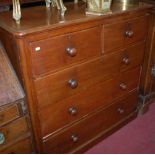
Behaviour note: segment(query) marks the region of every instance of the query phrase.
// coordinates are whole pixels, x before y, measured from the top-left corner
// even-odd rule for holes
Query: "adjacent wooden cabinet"
[[[0,15],[0,39],[4,46],[12,62],[25,90],[33,129],[36,151],[40,153],[77,153],[82,152],[99,140],[107,136],[118,129],[137,116],[139,108],[139,96],[142,86],[141,81],[142,77],[144,57],[148,51],[147,47],[150,24],[150,12],[151,6],[143,3],[127,6],[125,10],[120,3],[112,3],[112,13],[101,16],[85,16],[85,4],[81,2],[77,4],[69,3],[66,5],[68,9],[64,17],[61,17],[58,11],[54,9],[49,10],[42,6],[24,9],[22,11],[23,16],[20,24],[16,24],[11,18],[11,12],[5,12]]]
[[[142,93],[140,93],[142,111],[141,112],[143,113],[147,111],[150,103],[152,103],[153,100],[154,102],[155,96],[155,9],[154,11],[155,6],[155,2],[152,0],[140,0],[153,5],[153,9],[150,12],[151,16],[150,17],[150,25],[148,37],[147,50],[146,54],[145,55],[143,66],[143,70],[141,83],[142,83],[140,91]]]
[[[10,62],[7,56],[4,48],[2,44],[0,42],[0,153],[8,154],[11,153],[32,153],[32,141],[29,123],[29,121],[26,108],[25,100],[25,96],[23,90],[21,86]]]

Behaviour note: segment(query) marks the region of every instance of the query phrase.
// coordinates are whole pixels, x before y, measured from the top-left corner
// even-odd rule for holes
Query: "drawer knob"
[[[124,64],[128,65],[130,61],[128,57],[124,57],[122,61]]]
[[[121,114],[125,113],[124,112],[124,109],[120,108],[118,108],[118,112]]]
[[[131,29],[130,31],[126,31],[125,35],[127,35],[125,36],[129,38],[133,37],[134,33]]]
[[[76,48],[72,48],[70,47],[66,49],[68,55],[72,57],[76,56],[77,55],[77,51]]]
[[[78,84],[79,83],[75,80],[72,79],[68,81],[69,86],[73,89],[77,88]]]
[[[127,85],[123,83],[122,84],[121,82],[120,87],[122,90],[126,90],[127,89]]]
[[[0,133],[0,146],[2,143],[3,145],[5,141],[5,137],[3,133]]]
[[[77,109],[73,107],[70,107],[68,110],[71,115],[76,115],[77,113]]]
[[[72,134],[71,139],[74,143],[78,142],[78,138],[79,140],[78,136],[74,135],[73,136]]]

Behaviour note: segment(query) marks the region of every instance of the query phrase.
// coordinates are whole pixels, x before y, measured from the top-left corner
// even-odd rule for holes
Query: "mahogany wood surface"
[[[1,126],[7,123],[20,117],[20,112],[19,114],[18,106],[16,105],[11,105],[11,106],[3,108],[4,109],[0,108],[0,126]]]
[[[95,27],[90,29],[81,31],[81,32],[70,33],[66,35],[61,36],[57,36],[49,39],[36,42],[32,43],[31,46],[32,50],[31,55],[32,55],[31,59],[32,63],[32,67],[34,76],[36,76],[47,72],[52,70],[56,70],[60,68],[68,66],[86,59],[91,58],[97,56],[99,56],[101,52],[101,31],[100,27]],[[75,56],[72,56],[67,53],[67,48],[75,49],[77,53],[76,54]],[[38,46],[41,50],[37,51],[36,50]],[[82,41],[85,40],[84,42]]]
[[[108,106],[111,102],[117,98],[118,98],[137,88],[139,77],[139,68],[136,68],[136,69],[129,72],[123,73],[122,74],[120,78],[120,75],[117,75],[111,79],[102,83],[98,84],[93,87],[89,87],[89,89],[81,92],[76,95],[70,97],[63,100],[58,103],[52,104],[52,101],[51,103],[52,105],[42,109],[39,111],[40,115],[40,119],[42,132],[43,137],[46,137],[59,129],[60,129],[69,124],[79,119],[100,108]],[[72,107],[77,109],[77,116],[75,113],[75,116],[69,113],[68,109]],[[126,90],[122,90],[119,86],[122,82],[127,86]],[[53,117],[46,118],[46,116],[52,114]],[[133,78],[130,78],[132,74]],[[81,98],[81,100],[77,99]]]
[[[70,127],[66,130],[63,131],[59,134],[49,138],[44,142],[44,152],[51,153],[61,153],[74,152],[73,150],[78,147],[79,147],[85,143],[88,143],[95,137],[100,133],[105,134],[108,129],[116,124],[123,118],[124,118],[130,114],[130,113],[135,111],[137,102],[138,99],[135,91],[132,93],[127,97],[122,99],[110,106],[106,109],[101,110],[86,119],[82,120],[80,123],[76,123],[76,125]],[[123,112],[118,111],[122,108]],[[73,139],[73,138],[77,137],[77,140]]]
[[[32,152],[32,145],[31,140],[28,135],[26,138],[19,141],[14,144],[10,145],[8,148],[4,148],[1,152],[3,154],[31,154]]]
[[[91,145],[93,141],[106,134],[105,131],[113,131],[120,125],[121,126],[136,116],[138,104],[138,99],[140,84],[143,59],[146,53],[148,29],[150,27],[149,14],[151,6],[147,4],[141,3],[134,5],[129,5],[124,9],[121,3],[113,3],[111,7],[112,12],[101,16],[85,15],[85,3],[79,3],[76,5],[68,2],[65,16],[62,18],[57,10],[52,8],[48,9],[44,6],[22,9],[22,18],[19,24],[16,24],[12,18],[12,12],[5,12],[0,14],[0,38],[13,64],[25,90],[32,124],[35,141],[36,151],[40,153],[62,153],[77,152]],[[71,57],[65,52],[68,47],[73,48],[72,52],[78,54]],[[73,116],[68,113],[69,108],[77,108],[77,115]],[[68,80],[74,80],[75,87],[70,87]],[[10,42],[8,42],[7,38],[10,38]]]
[[[0,130],[3,134],[4,132],[5,137],[5,141],[3,145],[2,143],[1,146],[0,151],[4,149],[2,148],[5,148],[9,143],[22,136],[26,134],[26,132],[27,134],[29,129],[27,125],[26,118],[21,118],[15,121],[15,122],[3,127],[0,127]]]
[[[87,16],[85,13],[85,7],[86,7],[85,3],[80,3],[77,5],[73,5],[73,3],[66,3],[66,6],[68,9],[66,13],[64,18],[61,18],[61,17],[58,11],[54,8],[47,10],[45,6],[43,6],[33,7],[33,9],[29,8],[26,8],[22,10],[22,19],[20,25],[16,24],[14,20],[12,18],[12,12],[4,12],[0,14],[0,26],[11,33],[14,33],[14,35],[22,36],[26,34],[30,34],[34,32],[40,32],[44,30],[46,31],[52,29],[57,29],[68,25],[71,26],[77,24],[90,22],[95,23],[95,22],[100,23],[102,19],[102,23],[105,22],[112,21],[107,18],[111,18],[117,15],[118,15],[115,19],[119,18],[116,21],[131,17],[136,17],[134,13],[138,13],[140,17],[143,14],[145,14],[145,10],[147,13],[147,9],[149,10],[152,6],[152,5],[140,3],[139,5],[128,5],[124,11],[123,8],[122,4],[117,3],[113,3],[112,7],[111,5],[111,9],[112,13],[108,14],[103,15],[105,16],[95,16],[91,15]],[[121,17],[122,13],[125,14],[123,18]]]
[[[104,44],[104,51],[106,52],[115,50],[119,48],[123,48],[126,45],[128,45],[134,42],[140,41],[141,40],[145,40],[145,39],[147,32],[147,18],[146,16],[144,17],[140,17],[142,18],[135,19],[131,21],[124,22],[111,24],[104,27],[104,32],[105,30],[104,37],[106,38]],[[131,33],[129,32],[133,33],[131,37],[127,35],[129,34],[126,33]]]

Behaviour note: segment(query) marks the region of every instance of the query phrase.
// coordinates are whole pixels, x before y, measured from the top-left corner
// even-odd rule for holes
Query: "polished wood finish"
[[[23,139],[17,142],[16,143],[11,145],[7,148],[2,149],[1,153],[4,154],[31,154],[32,152],[32,143],[30,138],[26,138],[24,139]]]
[[[146,51],[147,34],[149,26],[149,11],[152,6],[144,4],[129,5],[124,9],[122,5],[114,2],[111,7],[112,11],[110,14],[106,14],[102,16],[89,16],[85,15],[85,4],[82,2],[75,5],[71,3],[66,4],[67,10],[64,18],[60,17],[59,12],[55,9],[46,9],[45,6],[23,9],[21,22],[17,25],[11,18],[11,12],[5,12],[0,15],[0,38],[8,54],[25,90],[32,123],[35,142],[37,152],[42,153],[62,153],[79,152],[93,143],[97,139],[106,134],[105,131],[111,132],[117,130],[116,129],[135,117],[137,113],[138,99],[141,77],[141,73],[144,70],[142,66],[144,55]],[[76,133],[81,134],[81,142],[78,136]],[[6,42],[9,37],[10,42]]]
[[[32,66],[32,71],[35,77],[36,76],[51,71],[70,66],[78,62],[84,61],[86,59],[91,58],[97,56],[99,56],[101,52],[101,42],[100,44],[101,38],[101,31],[100,27],[94,27],[96,28],[92,28],[78,32],[66,34],[67,35],[53,37],[49,39],[35,42],[30,45],[32,49],[31,53],[32,57],[31,56]],[[76,49],[77,53],[74,57],[70,56],[67,52],[67,48],[72,48]],[[85,40],[84,42],[82,41]]]
[[[105,38],[106,38],[104,42],[104,48],[105,52],[112,51],[116,49],[123,48],[124,48],[124,46],[128,45],[135,42],[145,40],[147,32],[147,16],[135,19],[134,19],[124,22],[118,23],[118,22],[113,24],[107,25],[104,28],[105,33],[104,34]],[[131,36],[130,35],[129,37],[130,33],[134,33]]]
[[[136,111],[136,106],[138,99],[136,92],[132,92],[127,98],[124,98],[113,104],[107,108],[103,109],[81,121],[70,127],[57,134],[52,137],[50,137],[44,141],[44,152],[51,153],[61,153],[74,152],[74,150],[83,145],[85,145],[90,142],[96,137],[96,139],[99,134],[104,134],[110,129],[108,128],[113,128],[117,123],[130,114]]]
[[[143,59],[144,49],[144,43],[139,43],[121,51],[117,51],[116,53],[104,56],[105,57],[98,58],[90,62],[78,65],[76,67],[72,67],[68,69],[55,73],[57,74],[52,74],[43,78],[34,81],[37,96],[38,100],[38,108],[41,109],[45,106],[55,102],[57,102],[68,97],[78,93],[78,92],[87,90],[90,86],[92,86],[96,84],[99,84],[106,80],[110,78],[113,78],[114,74],[115,74],[120,71],[124,71],[130,68],[135,67],[139,65],[141,65]],[[68,82],[71,79],[75,79],[78,83],[78,87],[74,90],[69,87]],[[129,64],[124,64],[123,59],[128,57],[129,61],[130,61]],[[137,52],[137,48],[139,49]]]
[[[25,119],[26,118],[21,118],[17,120],[10,124],[3,127],[0,127],[0,131],[4,134],[5,138],[5,142],[2,144],[1,145],[1,149],[7,145],[14,140],[24,135],[28,132],[29,129],[28,128],[27,123]]]
[[[46,102],[51,101],[51,106],[50,105],[45,108],[41,108],[39,111],[39,118],[41,123],[42,137],[46,137],[59,129],[60,129],[69,124],[87,115],[92,112],[94,112],[94,109],[99,109],[99,108],[108,106],[112,101],[121,96],[126,94],[131,91],[138,88],[138,84],[140,71],[138,67],[135,69],[121,74],[117,74],[111,79],[91,87],[90,86],[88,90],[85,90],[76,95],[64,99],[58,103],[52,102],[50,98],[46,98],[47,100],[41,104],[48,103]],[[73,115],[69,112],[69,108],[71,108],[71,107],[75,108],[77,110],[77,114]],[[124,90],[120,87],[120,83],[121,84],[123,83],[128,87]],[[47,115],[49,115],[52,114],[52,117],[47,117]],[[38,101],[43,101],[40,99],[38,99]],[[45,94],[50,94],[46,92]],[[78,100],[80,98],[83,100]],[[64,117],[59,117],[62,116]]]

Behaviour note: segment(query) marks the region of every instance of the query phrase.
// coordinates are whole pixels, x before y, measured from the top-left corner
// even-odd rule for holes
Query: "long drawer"
[[[102,57],[73,67],[56,73],[34,81],[36,93],[38,100],[38,108],[41,109],[45,106],[49,105],[76,94],[79,92],[89,89],[92,86],[102,82],[113,77],[116,73],[124,71],[137,66],[141,64],[143,59],[144,49],[144,42],[140,42],[121,51],[115,52],[116,53],[106,55]],[[68,82],[72,80],[72,85]]]
[[[102,132],[106,131],[109,128],[111,128],[117,123],[136,110],[137,105],[138,101],[138,96],[137,92],[132,92],[131,94],[124,98],[113,104],[107,108],[102,110],[91,116],[79,122],[57,134],[44,140],[43,145],[44,153],[67,153],[74,150],[76,148],[83,145],[85,143],[89,140],[89,142],[98,135]]]
[[[47,72],[62,68],[79,62],[86,59],[91,58],[95,56],[99,56],[101,53],[101,32],[100,27],[96,27],[92,28],[77,32],[51,38],[44,40],[34,42],[30,44],[31,48],[31,54],[32,68],[33,76],[38,76]]]
[[[17,104],[13,105],[3,108],[0,108],[0,126],[7,124],[7,123],[16,119],[20,117],[20,115]]]
[[[126,94],[131,91],[138,88],[139,83],[140,69],[139,67],[119,74],[116,74],[113,78],[90,88],[86,91],[85,90],[75,95],[65,99],[57,103],[53,103],[49,106],[46,107],[39,110],[39,115],[42,137],[45,137],[51,134],[52,134],[59,129],[61,129],[65,126],[90,113],[93,112],[101,107],[105,107],[109,105],[109,103],[113,101],[115,99]]]

